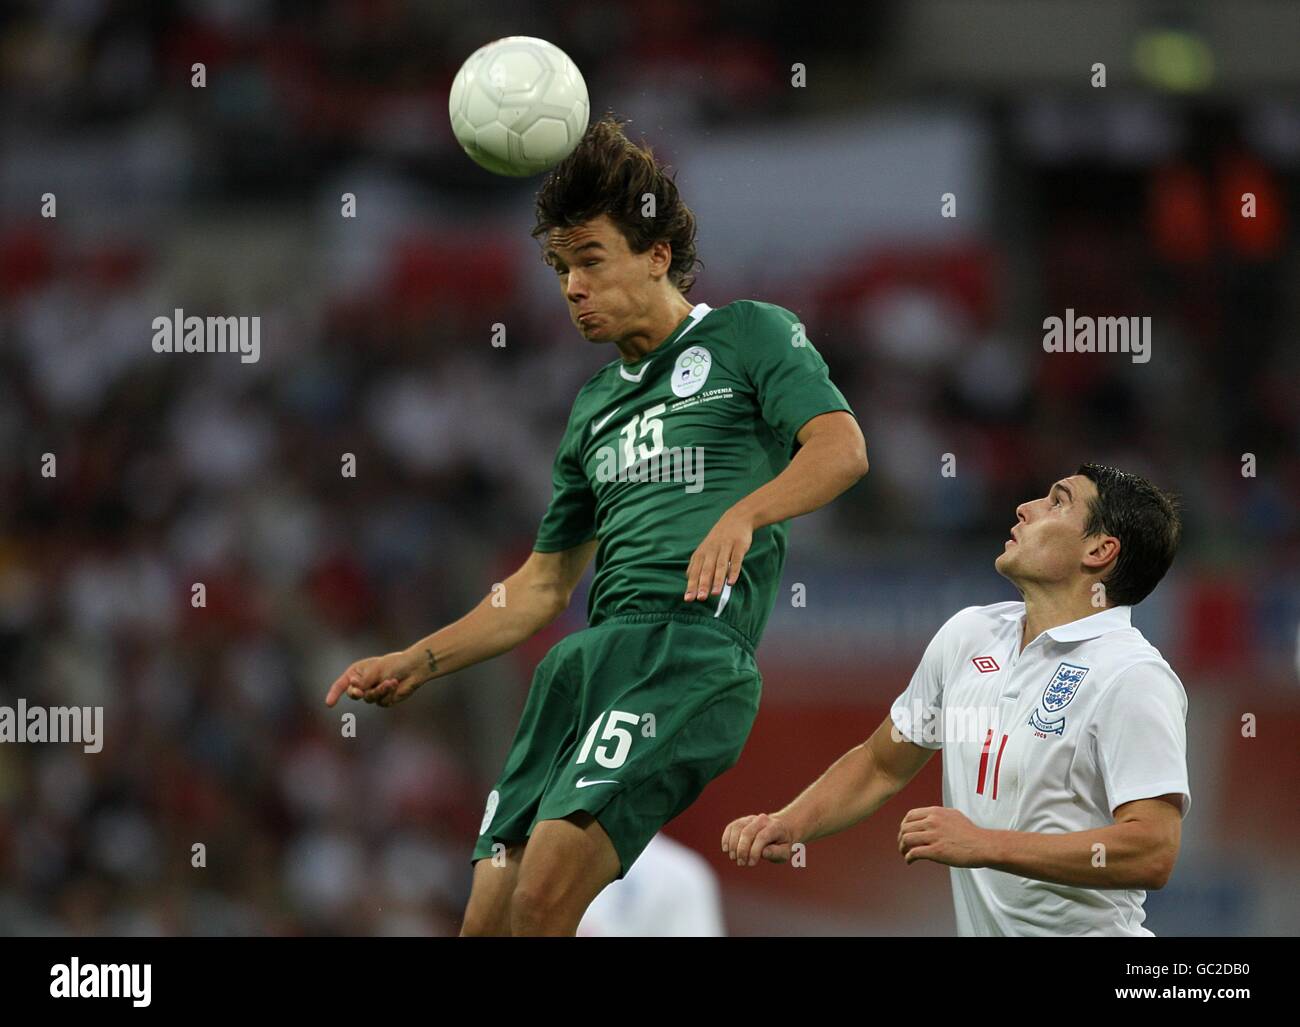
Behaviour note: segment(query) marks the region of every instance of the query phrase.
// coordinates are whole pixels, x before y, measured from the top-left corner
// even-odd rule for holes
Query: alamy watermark
[[[51,967],[50,994],[52,998],[101,998],[130,999],[134,1007],[148,1007],[151,1003],[151,964],[82,964],[75,955],[68,963],[58,963]]]
[[[1151,316],[1107,317],[1075,316],[1073,308],[1067,308],[1064,319],[1054,316],[1043,319],[1043,348],[1048,353],[1074,352],[1083,353],[1131,353],[1133,363],[1147,363],[1151,356]]]
[[[0,705],[0,743],[80,743],[86,753],[100,753],[103,744],[102,733],[103,707],[97,706],[48,707],[28,705],[25,699],[19,698],[15,707]]]
[[[182,308],[176,308],[171,317],[161,316],[154,318],[152,324],[153,331],[152,348],[156,353],[239,353],[241,363],[255,363],[260,357],[260,316],[185,316]]]
[[[891,734],[895,741],[907,740],[934,745],[983,741],[990,725],[997,722],[997,707],[969,706],[933,707],[914,701],[910,706],[897,705],[890,711],[894,724]]]
[[[704,446],[673,447],[647,450],[644,446],[638,460],[628,446],[623,450],[613,446],[601,446],[596,451],[596,479],[602,482],[686,482],[685,493],[699,493],[703,489],[704,461]]]

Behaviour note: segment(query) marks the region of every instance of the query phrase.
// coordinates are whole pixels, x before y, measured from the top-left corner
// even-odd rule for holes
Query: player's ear
[[[671,244],[664,240],[657,240],[650,247],[650,266],[652,275],[657,278],[666,275],[671,266],[672,256],[672,249]]]
[[[1083,559],[1084,566],[1090,569],[1101,569],[1118,558],[1120,547],[1120,540],[1114,536],[1100,533],[1085,539],[1085,551]]]

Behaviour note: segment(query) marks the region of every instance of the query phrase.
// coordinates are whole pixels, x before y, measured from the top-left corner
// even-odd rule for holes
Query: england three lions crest
[[[1090,668],[1061,663],[1045,688],[1039,704],[1030,717],[1029,724],[1040,732],[1062,735],[1065,724],[1064,715],[1048,721],[1042,714],[1057,714],[1072,702]]]

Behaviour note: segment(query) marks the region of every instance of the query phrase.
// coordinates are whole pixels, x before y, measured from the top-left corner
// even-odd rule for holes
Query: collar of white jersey
[[[682,331],[676,334],[672,341],[662,345],[632,365],[621,363],[619,368],[620,376],[628,381],[639,382],[643,376],[646,368],[664,347],[673,345],[683,337],[706,315],[713,309],[707,304],[702,302],[693,307],[688,316],[687,323]],[[629,371],[627,367],[641,364],[641,371],[633,373]]]
[[[1131,626],[1131,605],[1120,605],[1103,610],[1091,615],[1047,629],[1043,632],[1057,642],[1076,642],[1094,638],[1111,631]],[[1019,609],[1006,612],[1001,615],[1006,620],[1023,622],[1025,615],[1023,603],[1018,605]]]

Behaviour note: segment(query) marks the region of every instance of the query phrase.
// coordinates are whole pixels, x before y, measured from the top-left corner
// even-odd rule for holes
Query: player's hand
[[[724,514],[694,552],[687,569],[685,601],[703,600],[711,593],[716,596],[721,593],[724,581],[732,587],[739,578],[742,560],[752,545],[753,527],[751,518],[733,507]]]
[[[345,692],[350,698],[387,707],[407,699],[429,676],[425,654],[401,651],[357,661],[347,668],[331,686],[325,700],[326,705],[332,707]]]
[[[901,821],[899,836],[899,850],[909,865],[917,860],[925,859],[953,867],[969,868],[987,866],[987,840],[990,832],[975,825],[962,813],[956,809],[941,807],[927,807],[910,810]]]
[[[755,866],[760,857],[774,863],[784,863],[789,861],[795,840],[788,825],[773,814],[747,815],[731,822],[724,831],[722,837],[722,850],[740,866]]]

